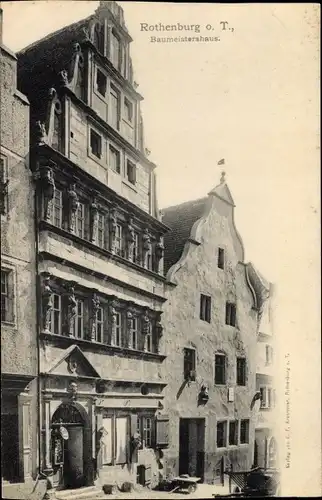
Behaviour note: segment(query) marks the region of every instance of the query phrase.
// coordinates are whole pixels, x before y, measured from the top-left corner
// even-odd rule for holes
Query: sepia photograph
[[[159,499],[262,497],[320,497],[321,492],[320,167],[320,8],[316,3],[235,3],[42,0],[38,1],[3,1],[0,6],[0,94],[1,296],[1,498],[19,500]]]

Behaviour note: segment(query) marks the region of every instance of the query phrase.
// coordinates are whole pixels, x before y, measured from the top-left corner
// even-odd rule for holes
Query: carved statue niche
[[[45,332],[49,332],[50,319],[53,308],[53,304],[52,295],[53,292],[50,285],[51,276],[47,273],[43,275],[42,290],[42,315],[43,329]]]
[[[115,241],[117,226],[117,217],[116,208],[115,210],[114,208],[110,210],[109,217],[109,230],[110,236],[111,248],[110,248],[113,253],[115,252]]]
[[[76,213],[79,206],[79,202],[77,193],[76,192],[76,184],[72,184],[69,188],[67,192],[68,212],[68,229],[70,232],[75,233],[75,225]]]
[[[37,175],[43,197],[43,217],[45,221],[50,220],[50,216],[49,205],[53,199],[55,192],[55,186],[53,169],[47,165],[43,165],[39,167]]]
[[[158,239],[155,249],[155,271],[158,272],[159,272],[159,268],[161,259],[163,258],[164,252],[164,247],[163,242],[161,236]]]
[[[93,341],[97,340],[97,329],[96,320],[97,312],[100,306],[100,300],[95,291],[92,296],[92,318],[91,339]]]
[[[66,322],[67,332],[70,337],[74,337],[74,321],[77,314],[77,301],[75,297],[75,284],[70,282],[67,286],[66,290],[67,308],[67,318]]]
[[[95,198],[91,204],[90,211],[90,222],[91,220],[90,229],[90,234],[91,242],[93,242],[93,243],[97,240],[98,226],[98,207]]]
[[[144,231],[142,238],[143,242],[142,248],[143,260],[144,267],[147,267],[147,258],[151,251],[152,246],[151,241],[151,237],[148,229],[147,227]]]
[[[133,219],[131,218],[128,219],[126,236],[127,244],[127,257],[132,260],[133,260],[133,249],[135,238],[135,234],[133,226]]]

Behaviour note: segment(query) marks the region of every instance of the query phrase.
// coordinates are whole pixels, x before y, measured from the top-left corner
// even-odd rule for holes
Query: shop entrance
[[[75,404],[61,404],[53,415],[52,422],[53,465],[55,473],[59,475],[59,482],[61,487],[66,488],[79,488],[86,485],[86,466],[84,458],[85,442],[85,434],[84,430],[85,424],[83,417]]]

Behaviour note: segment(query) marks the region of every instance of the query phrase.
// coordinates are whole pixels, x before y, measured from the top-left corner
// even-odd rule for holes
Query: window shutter
[[[229,312],[230,307],[229,304],[226,303],[226,319],[225,321],[228,326],[230,323],[229,318],[230,320],[230,313],[229,315],[230,310]]]
[[[169,444],[169,416],[167,415],[159,415],[157,416],[156,425],[156,447],[162,448],[163,447],[167,447]]]
[[[9,322],[14,322],[14,303],[15,299],[14,288],[14,279],[13,272],[8,273],[8,318],[7,318]]]

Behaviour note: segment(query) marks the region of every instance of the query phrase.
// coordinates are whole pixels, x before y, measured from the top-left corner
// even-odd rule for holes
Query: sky
[[[319,120],[319,13],[317,5],[300,3],[282,4],[231,4],[118,2],[123,8],[128,29],[133,39],[131,51],[138,90],[145,98],[142,105],[146,144],[157,167],[159,206],[164,207],[205,196],[219,181],[222,167],[217,165],[219,159],[225,158],[226,178],[236,204],[235,223],[244,243],[247,261],[252,261],[264,276],[278,285],[277,328],[283,337],[284,348],[293,351],[293,366],[303,366],[303,357],[307,362],[305,380],[316,380],[319,346],[320,207]],[[14,52],[51,32],[91,14],[99,2],[48,1],[26,2],[3,2],[4,21],[3,41]],[[218,42],[196,42],[160,43],[151,42],[151,36],[167,36],[141,30],[141,23],[159,24],[200,25],[200,35],[220,37]],[[310,388],[304,388],[302,377],[294,373],[292,385],[313,396],[319,388],[310,382]],[[313,445],[316,436],[306,436],[307,446]],[[197,36],[196,32],[182,32],[170,35]],[[303,461],[304,451],[298,459],[299,471]],[[223,32],[221,21],[229,22]],[[301,352],[294,350],[296,345],[301,345]]]

